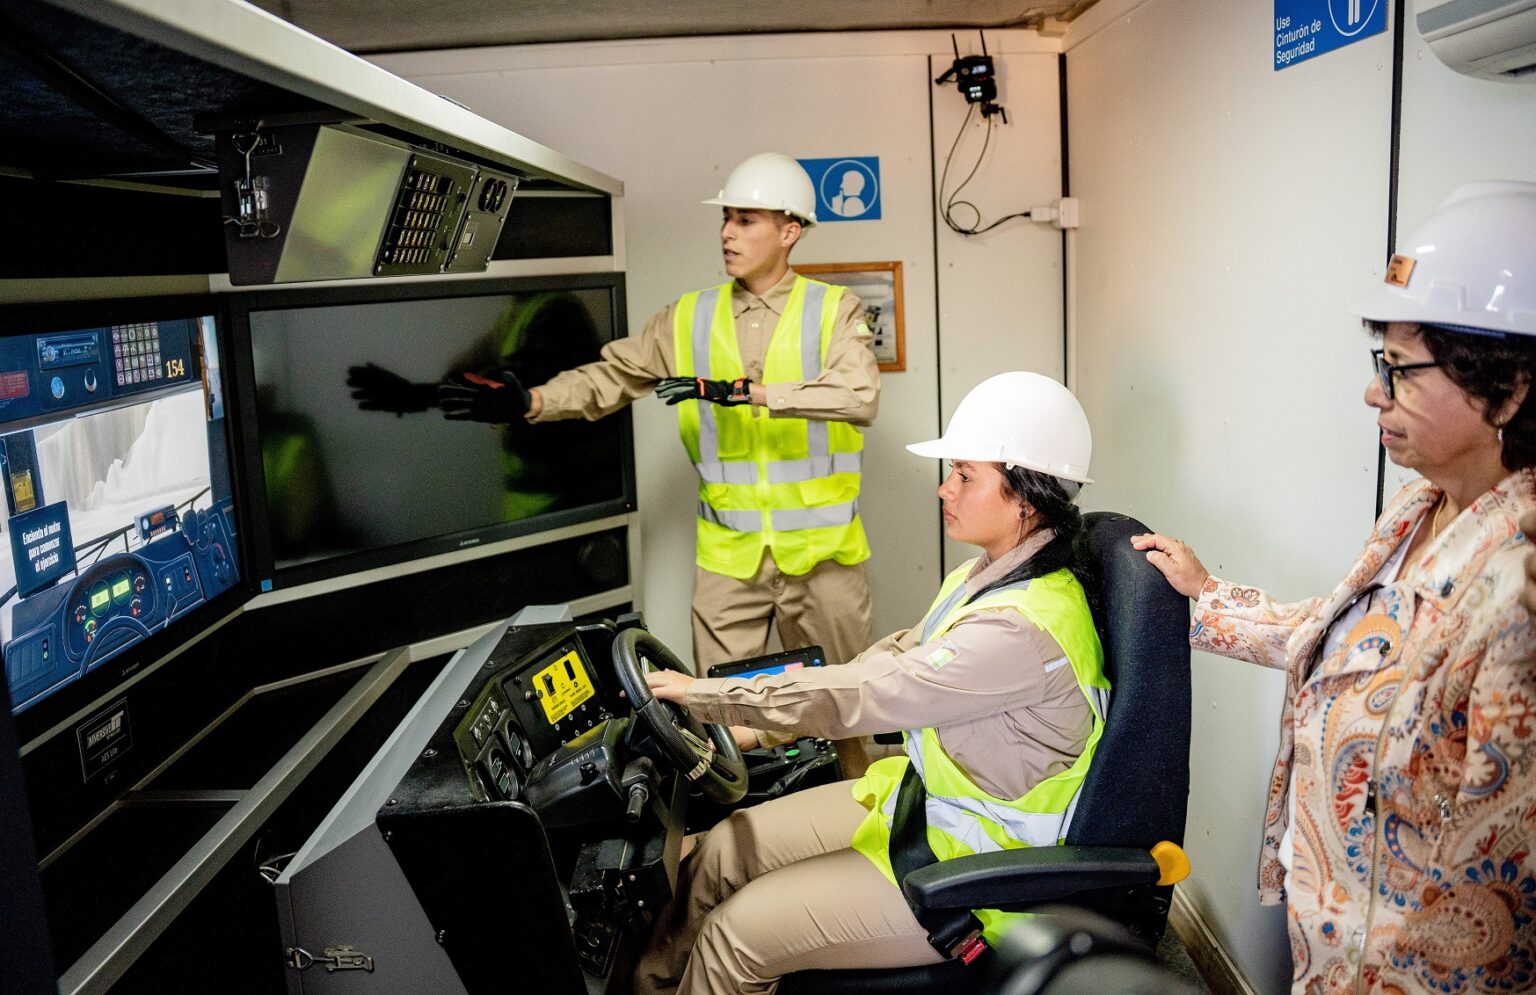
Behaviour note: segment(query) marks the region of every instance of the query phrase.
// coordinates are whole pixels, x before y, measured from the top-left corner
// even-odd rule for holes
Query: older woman
[[[890,847],[906,826],[920,837],[923,813],[933,860],[1027,845],[1055,845],[1064,835],[1100,733],[1108,689],[1101,650],[1083,589],[1073,573],[1074,541],[1083,526],[1073,500],[1087,473],[1091,443],[1086,416],[1066,387],[1038,374],[1014,372],[984,380],[962,400],[942,438],[908,447],[919,455],[948,458],[952,468],[939,490],[947,535],[980,548],[983,554],[952,571],[920,624],[884,638],[845,666],[805,669],[770,677],[698,680],[667,670],[646,675],[656,698],[684,704],[701,719],[777,729],[796,728],[833,739],[905,728],[907,757],[881,759],[857,782],[826,785],[735,812],[707,835],[681,866],[676,896],[663,914],[635,976],[638,993],[771,993],[784,973],[800,969],[911,966],[977,953],[976,929],[994,935],[1012,915],[982,909],[952,922],[919,921],[901,896],[892,864],[908,860],[911,846]]]
[[[1297,993],[1438,993],[1531,991],[1536,980],[1536,661],[1536,635],[1521,599],[1524,549],[1518,519],[1536,509],[1536,409],[1530,390],[1536,371],[1536,184],[1473,184],[1459,189],[1393,258],[1382,290],[1355,310],[1381,340],[1364,401],[1377,411],[1382,444],[1394,462],[1422,473],[1386,507],[1354,568],[1327,597],[1278,604],[1262,591],[1211,577],[1186,544],[1156,533],[1133,539],[1177,590],[1197,600],[1190,642],[1195,648],[1286,670],[1287,695],[1265,823],[1259,878],[1261,902],[1287,900]]]

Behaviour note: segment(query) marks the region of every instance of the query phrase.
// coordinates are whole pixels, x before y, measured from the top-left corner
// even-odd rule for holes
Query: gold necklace
[[[1442,494],[1436,505],[1436,510],[1432,518],[1432,541],[1438,537],[1440,517],[1445,508],[1446,504],[1445,495]]]

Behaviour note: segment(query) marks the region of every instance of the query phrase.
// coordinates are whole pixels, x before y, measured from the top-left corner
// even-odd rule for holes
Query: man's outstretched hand
[[[674,405],[686,400],[703,400],[727,406],[750,404],[750,388],[752,381],[748,378],[733,380],[711,380],[700,378],[671,377],[657,381],[656,394],[665,400],[668,405]]]
[[[454,373],[436,388],[437,405],[448,420],[474,421],[495,424],[505,424],[524,417],[530,409],[532,397],[510,370],[500,369],[485,374],[465,373]]]
[[[346,383],[361,410],[373,410],[393,413],[399,416],[409,413],[423,412],[437,404],[437,385],[414,383],[401,376],[370,362],[365,365],[349,367]]]

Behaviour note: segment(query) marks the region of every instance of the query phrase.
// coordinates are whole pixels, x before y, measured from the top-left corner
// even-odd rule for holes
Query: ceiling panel
[[[944,27],[1037,27],[1045,17],[1070,20],[1096,0],[758,0],[432,0],[255,0],[257,5],[346,49],[363,53],[567,41],[770,32],[880,30]]]

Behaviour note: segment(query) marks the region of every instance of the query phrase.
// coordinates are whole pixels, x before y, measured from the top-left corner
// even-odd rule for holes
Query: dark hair
[[[1416,330],[1434,360],[1440,364],[1453,383],[1470,396],[1485,403],[1484,418],[1489,425],[1503,430],[1501,462],[1510,471],[1536,466],[1536,390],[1529,390],[1513,416],[1500,427],[1495,420],[1499,411],[1521,387],[1536,387],[1536,337],[1514,334],[1504,336],[1463,332],[1435,325],[1419,324]],[[1384,336],[1387,323],[1368,320],[1365,324],[1374,335]]]
[[[1082,516],[1075,503],[1076,487],[1052,475],[1023,467],[1008,468],[1003,464],[996,464],[1003,478],[1003,494],[1032,506],[1038,517],[1036,527],[1053,529],[1053,537],[1025,563],[981,592],[976,597],[996,588],[1047,575],[1061,569],[1069,569],[1087,589],[1091,588],[1079,547],[1085,531]],[[1025,512],[1021,509],[1021,526]]]

